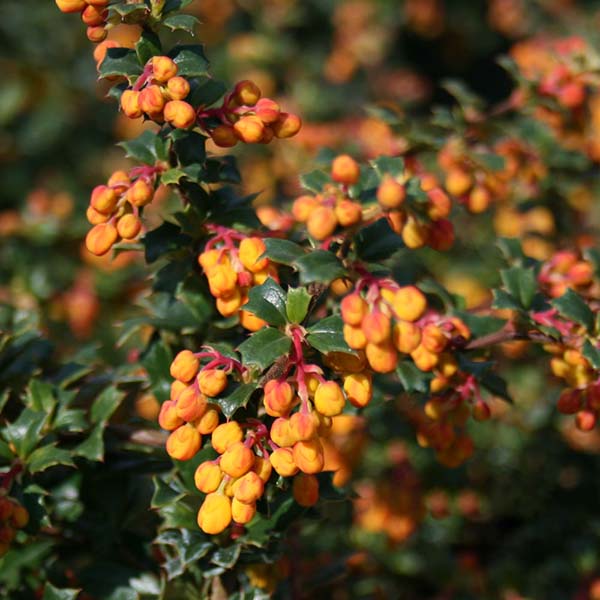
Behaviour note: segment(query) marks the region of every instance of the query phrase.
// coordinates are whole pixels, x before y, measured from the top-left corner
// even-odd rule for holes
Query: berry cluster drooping
[[[234,89],[224,97],[222,104],[219,108],[200,108],[198,112],[198,123],[211,137],[216,145],[225,148],[235,146],[240,141],[251,144],[256,143],[268,144],[274,138],[290,138],[297,134],[301,127],[301,120],[298,115],[281,111],[280,107],[277,102],[267,97],[263,97],[260,89],[253,81],[245,80],[237,83]]]
[[[594,268],[591,262],[583,258],[578,251],[564,250],[556,253],[542,265],[538,276],[538,280],[543,289],[553,298],[561,297],[568,289],[572,289],[581,294],[588,295],[594,280]]]
[[[80,13],[82,22],[88,27],[86,33],[89,40],[95,43],[102,42],[106,37],[108,32],[106,26],[107,24],[108,12],[107,8],[110,0],[55,0],[58,7],[63,13]]]
[[[209,226],[215,234],[206,244],[204,250],[198,257],[198,262],[207,278],[211,294],[216,298],[216,307],[220,314],[226,317],[238,316],[243,327],[253,332],[266,325],[265,321],[242,309],[243,305],[248,301],[248,292],[251,287],[265,282],[268,277],[278,281],[276,268],[268,259],[262,257],[266,249],[264,242],[259,236],[248,236],[231,229],[219,226]]]
[[[94,226],[88,233],[86,239],[86,245],[89,251],[98,256],[106,254],[114,244],[121,239],[131,240],[137,237],[141,230],[140,209],[150,203],[154,196],[156,181],[160,168],[143,166],[134,168],[128,174],[124,171],[116,171],[109,179],[106,185],[98,185],[92,192],[90,202],[86,215],[89,222]]]

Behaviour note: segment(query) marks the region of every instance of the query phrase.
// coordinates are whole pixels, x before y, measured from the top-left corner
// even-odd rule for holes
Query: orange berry
[[[310,507],[315,505],[319,498],[319,483],[317,478],[313,475],[309,475],[301,473],[294,478],[293,485],[293,496],[297,503],[304,507]]]
[[[218,126],[209,133],[213,141],[217,146],[226,148],[235,146],[238,142],[238,138],[235,133],[234,128],[228,125],[223,124]]]
[[[87,248],[93,255],[101,256],[107,253],[118,239],[118,233],[116,227],[110,223],[101,223],[94,226],[87,234],[85,242]]]
[[[318,206],[309,216],[307,222],[307,228],[309,235],[320,241],[326,239],[334,233],[338,223],[337,218],[333,209],[327,206]]]
[[[364,318],[361,326],[367,340],[369,342],[377,344],[384,342],[390,338],[391,330],[391,322],[390,318],[380,311],[376,312],[368,313]]]
[[[445,186],[449,193],[459,197],[467,193],[471,188],[473,184],[473,179],[471,174],[465,170],[459,167],[453,167],[448,172],[445,181]]]
[[[206,272],[211,293],[214,297],[228,297],[233,293],[237,285],[237,274],[229,264],[216,264],[208,269]]]
[[[264,490],[264,483],[260,476],[255,471],[249,471],[234,483],[234,496],[238,501],[247,504],[255,503],[262,495]]]
[[[320,384],[315,392],[314,403],[316,410],[323,415],[328,416],[336,416],[342,412],[345,404],[345,399],[340,386],[335,382],[331,381],[327,381]]]
[[[233,522],[234,521],[239,524],[247,524],[252,520],[256,513],[256,506],[254,503],[248,504],[241,502],[235,498],[233,498],[231,505]]]
[[[301,118],[297,115],[292,113],[281,112],[277,120],[271,126],[273,132],[276,137],[282,139],[290,138],[296,135],[300,130],[302,126]]]
[[[99,185],[94,188],[91,194],[90,205],[97,211],[104,214],[110,214],[115,210],[118,200],[118,196],[116,191],[105,185]]]
[[[175,62],[170,58],[166,56],[154,56],[152,59],[152,68],[153,78],[160,83],[167,83],[169,80],[177,75],[178,68]]]
[[[90,224],[94,225],[98,225],[98,224],[107,222],[111,218],[109,214],[104,214],[95,210],[92,206],[88,206],[86,210],[86,217]]]
[[[197,521],[200,528],[206,533],[210,535],[216,535],[224,531],[230,525],[232,518],[231,501],[225,495],[214,492],[207,495],[198,513]]]
[[[392,337],[394,344],[399,351],[405,354],[409,354],[417,348],[421,342],[421,331],[419,327],[413,323],[406,321],[398,321],[393,329]]]
[[[293,454],[293,459],[295,463],[302,472],[309,474],[316,474],[323,470],[324,461],[323,448],[318,438],[305,441],[299,441],[295,443],[292,450]]]
[[[427,324],[422,331],[422,338],[421,342],[425,349],[431,352],[438,354],[442,352],[447,345],[448,339],[444,334],[440,327],[434,324]]]
[[[199,359],[189,350],[181,350],[175,357],[170,366],[170,373],[173,378],[183,382],[189,382],[197,375],[200,364]]]
[[[208,461],[200,464],[197,468],[194,474],[194,482],[198,490],[204,493],[209,494],[216,491],[221,483],[223,475],[223,473],[218,465],[212,462]]]
[[[264,387],[264,403],[267,414],[277,417],[285,415],[291,410],[294,400],[294,391],[291,385],[287,381],[269,380]]]
[[[367,359],[372,369],[379,373],[387,373],[392,371],[395,369],[398,359],[397,350],[389,339],[388,341],[380,344],[368,343],[365,349]]]
[[[347,324],[356,326],[361,324],[368,311],[368,304],[359,293],[353,292],[342,299],[340,306],[342,319]]]
[[[180,100],[169,100],[164,107],[164,119],[171,125],[176,128],[183,129],[187,129],[196,123],[196,113],[193,107],[187,102]]]
[[[202,369],[198,375],[197,382],[201,392],[205,395],[211,398],[216,397],[224,391],[227,386],[227,375],[224,370],[214,369]]]
[[[262,98],[256,103],[254,111],[256,115],[260,118],[263,123],[268,124],[276,122],[278,120],[280,113],[279,105],[271,99],[267,98]]]
[[[319,206],[319,201],[315,196],[304,195],[296,198],[292,206],[292,214],[295,220],[299,222],[306,222],[314,210]]]
[[[178,416],[186,422],[196,421],[201,418],[206,411],[207,407],[207,403],[206,399],[194,385],[188,386],[178,394],[176,401],[176,411]]]
[[[428,235],[428,229],[411,215],[407,219],[401,234],[404,244],[411,249],[419,249],[427,243]]]
[[[393,297],[392,308],[396,317],[401,320],[412,322],[417,321],[423,314],[427,307],[427,301],[425,296],[416,286],[405,286],[398,289]]]
[[[128,240],[133,239],[140,233],[142,226],[141,220],[133,214],[125,214],[117,222],[117,230],[119,235],[124,239]]]
[[[219,454],[223,454],[231,445],[242,441],[244,436],[243,432],[238,422],[235,421],[231,421],[220,425],[213,431],[211,441],[213,447]]]
[[[259,258],[265,253],[266,249],[265,243],[261,238],[255,237],[250,237],[242,240],[239,247],[239,258],[245,268],[252,273],[257,273],[267,268],[269,262],[267,258]]]
[[[201,446],[201,435],[195,428],[188,424],[184,424],[172,432],[167,439],[166,446],[167,453],[173,458],[181,461],[190,460],[198,452]]]
[[[350,403],[357,408],[363,408],[368,405],[372,398],[373,391],[372,384],[372,378],[370,373],[365,372],[361,373],[355,373],[347,375],[344,379],[343,388]]]
[[[360,167],[356,161],[349,155],[339,155],[333,161],[331,169],[331,175],[333,180],[339,183],[350,185],[356,184],[360,177]]]
[[[177,413],[176,406],[176,401],[172,400],[166,400],[161,406],[158,418],[159,427],[168,431],[172,431],[183,425],[184,421]]]
[[[167,83],[167,87],[168,93],[172,100],[183,100],[189,95],[190,91],[190,87],[189,83],[185,78],[178,76],[169,79]]]
[[[246,446],[241,441],[230,444],[221,457],[220,464],[221,470],[232,477],[237,478],[246,474],[253,466],[255,456],[251,449]]]
[[[264,123],[257,117],[250,115],[249,116],[245,116],[240,119],[234,124],[233,128],[236,135],[240,140],[246,143],[257,143],[262,140],[264,133]]]
[[[214,408],[208,408],[201,418],[193,423],[200,434],[205,435],[212,434],[219,424],[219,412]]]
[[[476,214],[484,212],[490,205],[492,198],[490,190],[485,185],[476,185],[471,191],[468,198],[467,205],[468,208],[471,212]]]
[[[127,191],[127,199],[130,204],[137,207],[143,207],[153,200],[154,192],[154,188],[145,178],[138,178]]]
[[[157,85],[152,85],[145,87],[139,94],[138,100],[140,109],[145,113],[151,116],[156,116],[161,115],[165,104],[165,100],[161,88]]]
[[[261,96],[260,88],[253,82],[249,80],[244,80],[237,83],[233,92],[233,97],[238,104],[241,105],[253,106],[257,103]]]
[[[385,209],[398,209],[403,203],[406,196],[406,192],[404,186],[397,181],[390,175],[386,175],[378,186],[377,193],[377,199],[380,205]]]
[[[77,13],[82,11],[86,8],[87,4],[85,0],[55,0],[57,6],[61,12],[66,13]]]
[[[348,227],[359,223],[362,219],[362,207],[359,203],[348,200],[340,200],[337,204],[334,210],[335,215],[340,225],[344,227]]]
[[[348,324],[344,324],[343,329],[344,338],[349,347],[356,350],[360,350],[365,348],[367,344],[367,340],[365,336],[364,332],[361,326],[355,326]]]
[[[279,448],[271,453],[269,459],[273,468],[280,476],[287,477],[294,475],[299,471],[298,467],[294,461],[294,456],[292,450],[288,448]]]

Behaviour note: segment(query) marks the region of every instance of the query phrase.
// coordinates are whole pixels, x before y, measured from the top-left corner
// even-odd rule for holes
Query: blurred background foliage
[[[553,405],[559,391],[542,359],[515,345],[504,348],[509,356],[526,356],[505,371],[516,405],[494,404],[494,420],[471,429],[478,451],[466,465],[453,471],[436,463],[431,453],[416,446],[407,402],[375,402],[367,409],[368,425],[340,432],[362,499],[354,504],[327,503],[288,535],[288,555],[271,567],[247,567],[250,598],[277,587],[279,597],[384,598],[598,600],[600,569],[600,492],[599,433],[581,434],[558,417]],[[405,122],[428,115],[434,106],[452,107],[455,101],[442,85],[447,78],[459,78],[488,104],[502,103],[513,90],[512,80],[496,59],[524,39],[540,35],[596,35],[600,21],[600,2],[561,0],[196,0],[189,9],[203,21],[196,36],[205,44],[216,76],[230,82],[252,78],[267,96],[279,98],[306,121],[301,135],[288,142],[243,150],[239,158],[246,193],[260,192],[257,205],[286,205],[299,191],[297,177],[324,147],[368,157],[401,153],[404,142],[379,115],[391,110]],[[119,368],[131,376],[147,332],[143,328],[116,348],[121,322],[140,316],[149,285],[140,254],[122,251],[115,260],[92,257],[81,245],[86,232],[85,209],[91,188],[126,163],[116,141],[137,136],[142,125],[122,118],[104,97],[106,88],[96,81],[92,50],[77,20],[60,15],[52,1],[3,0],[0,24],[0,180],[0,298],[4,331],[26,326],[39,331],[51,344],[53,359],[80,359]],[[7,598],[34,598],[45,576],[63,585],[85,588],[91,598],[156,598],[159,555],[149,548],[158,521],[147,509],[152,491],[149,475],[142,469],[160,469],[160,456],[145,464],[121,447],[112,455],[109,435],[106,462],[45,483],[56,513],[73,525],[57,562],[48,561],[49,540],[30,545],[0,571],[0,594]],[[464,222],[459,247],[448,257],[424,253],[423,263],[407,257],[399,261],[399,277],[429,269],[473,306],[485,305],[496,279],[499,255],[489,244],[498,221],[492,211]],[[117,418],[152,425],[156,409],[130,397]],[[158,224],[172,201],[165,191],[152,207],[148,222]],[[109,35],[126,46],[138,39],[135,28],[121,26]],[[581,212],[589,224],[597,223],[597,208],[592,197]],[[571,233],[561,220],[564,208],[556,205],[551,213],[564,238]],[[196,597],[199,592],[174,588],[168,598]],[[568,186],[577,179],[577,168],[560,183]]]

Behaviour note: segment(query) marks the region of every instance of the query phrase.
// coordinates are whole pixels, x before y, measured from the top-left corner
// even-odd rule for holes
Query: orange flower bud
[[[284,447],[292,446],[297,440],[290,429],[289,420],[282,417],[275,419],[271,426],[270,432],[270,436],[273,442],[279,446]]]
[[[200,364],[199,359],[189,350],[181,350],[176,356],[170,366],[170,373],[173,378],[185,382],[189,382],[197,375]]]
[[[164,119],[171,125],[176,128],[183,129],[187,129],[196,123],[196,113],[193,107],[187,102],[179,100],[169,100],[164,107]]]
[[[86,8],[87,4],[85,0],[55,0],[57,6],[61,12],[66,13],[77,13],[82,11]]]
[[[176,76],[178,71],[178,67],[172,59],[166,56],[154,56],[152,59],[153,78],[160,83],[167,83],[172,78]]]
[[[154,194],[154,188],[145,178],[138,178],[127,191],[127,199],[133,206],[142,207],[152,201]]]
[[[173,458],[181,461],[190,460],[198,452],[201,446],[201,436],[195,428],[187,424],[184,424],[172,432],[167,439],[166,446],[167,453]]]
[[[276,102],[268,98],[262,98],[256,103],[254,113],[260,118],[263,123],[268,124],[276,122],[278,120],[280,113],[280,107]]]
[[[367,359],[372,369],[379,373],[387,373],[393,371],[395,368],[398,360],[397,351],[390,340],[381,344],[367,343],[365,350]]]
[[[253,470],[261,479],[265,483],[268,481],[272,472],[272,466],[269,460],[260,456],[256,456],[253,468]]]
[[[470,190],[473,184],[473,180],[472,175],[465,170],[459,167],[454,167],[448,171],[445,181],[445,186],[449,193],[455,196],[462,196]]]
[[[246,474],[253,467],[255,456],[251,449],[246,446],[240,441],[229,445],[227,449],[222,455],[220,463],[221,470],[232,477],[237,478]]]
[[[225,297],[220,297],[216,299],[216,307],[220,314],[225,317],[233,316],[239,310],[242,305],[243,299],[240,291],[237,287],[231,294]]]
[[[372,388],[372,378],[370,373],[362,372],[364,373],[355,373],[348,375],[344,378],[343,388],[348,398],[352,405],[358,408],[362,408],[369,404],[372,398],[373,389]]]
[[[223,473],[218,465],[210,461],[207,461],[200,464],[197,468],[194,475],[194,482],[198,490],[204,493],[209,494],[217,490],[222,481]]]
[[[176,406],[176,401],[172,400],[168,400],[163,403],[159,412],[158,421],[160,427],[168,431],[172,431],[183,425],[184,421],[177,413]]]
[[[287,477],[294,475],[298,472],[298,467],[294,461],[294,456],[292,450],[288,448],[280,448],[271,453],[269,459],[273,468],[280,476]]]
[[[254,503],[262,496],[264,489],[264,483],[258,474],[253,471],[249,471],[234,484],[234,495],[237,500],[246,504]]]
[[[256,507],[255,503],[249,504],[241,502],[236,498],[233,498],[231,505],[232,511],[232,517],[235,522],[239,524],[247,524],[252,520],[256,513]]]
[[[211,137],[213,141],[217,146],[226,148],[235,146],[238,142],[238,138],[235,133],[234,128],[228,125],[223,124],[218,126],[210,132]]]
[[[261,238],[255,237],[250,237],[242,240],[239,247],[239,258],[245,268],[252,273],[256,273],[267,268],[268,264],[268,258],[259,258],[265,253],[266,249],[265,243]]]
[[[262,285],[269,277],[277,281],[278,281],[278,276],[276,266],[269,264],[266,269],[253,273],[253,285]]]
[[[230,296],[236,288],[237,282],[237,274],[232,267],[226,264],[216,264],[208,269],[206,272],[211,293],[214,297],[223,297]]]
[[[213,447],[219,454],[223,454],[232,444],[241,442],[244,436],[242,429],[237,421],[231,421],[220,425],[213,431],[211,441]]]
[[[86,210],[86,215],[88,222],[93,225],[97,225],[106,222],[111,219],[110,214],[104,214],[97,211],[90,205]]]
[[[406,246],[411,249],[416,249],[422,247],[427,243],[428,235],[428,231],[426,227],[412,216],[408,216],[402,232],[402,238]]]
[[[323,448],[318,438],[306,441],[298,441],[293,447],[293,460],[301,471],[308,474],[320,473],[323,469],[324,461]]]
[[[258,330],[268,325],[267,322],[251,313],[242,309],[240,312],[240,324],[246,329],[253,332]]]
[[[26,508],[20,505],[15,505],[11,518],[11,523],[14,528],[21,529],[26,527],[29,521],[29,514]]]
[[[219,412],[214,408],[208,408],[202,417],[198,421],[194,422],[194,425],[200,434],[207,435],[213,433],[219,424]]]
[[[109,187],[105,185],[99,185],[94,188],[91,194],[90,205],[97,211],[104,214],[109,214],[113,212],[117,205],[118,199],[117,193]]]
[[[306,441],[311,439],[316,436],[319,423],[317,418],[312,414],[300,412],[295,413],[290,417],[289,426],[291,435],[295,440],[302,441]]]
[[[422,331],[422,340],[421,342],[424,348],[431,352],[438,354],[442,352],[447,345],[448,339],[444,334],[440,327],[434,324],[427,324]]]
[[[597,414],[594,410],[584,409],[577,412],[575,422],[577,428],[581,431],[587,432],[593,430],[596,425],[597,419]]]
[[[356,326],[361,324],[368,311],[368,304],[357,292],[353,292],[342,299],[340,306],[342,319],[347,324]]]
[[[292,214],[295,220],[299,222],[306,222],[314,210],[319,206],[319,202],[316,197],[308,195],[297,197],[292,206]]]
[[[130,186],[131,182],[129,176],[126,172],[121,170],[116,170],[111,176],[108,181],[108,186],[112,187],[119,194],[123,193]]]
[[[356,350],[365,349],[367,342],[367,340],[361,326],[356,326],[345,324],[343,327],[344,338],[349,347]]]
[[[393,342],[396,348],[402,353],[409,354],[417,348],[421,342],[421,331],[419,327],[412,322],[404,321],[398,321],[394,327],[393,332]]]
[[[128,118],[135,119],[142,116],[143,112],[140,106],[140,91],[126,90],[122,94],[120,100],[121,109]]]
[[[189,83],[185,78],[178,76],[169,79],[167,86],[168,93],[172,100],[183,100],[189,95],[190,91],[190,87]]]
[[[98,7],[105,7],[109,4],[109,0],[86,0],[87,4],[92,5]]]
[[[99,26],[104,24],[108,15],[108,11],[104,9],[90,5],[88,5],[81,14],[81,18],[83,23],[88,26],[94,27]]]
[[[447,353],[443,353],[439,355],[439,359],[437,369],[444,377],[452,377],[458,370],[458,364],[457,360],[453,354]]]
[[[401,210],[392,210],[387,215],[387,219],[391,229],[400,236],[406,223],[406,213]]]
[[[473,213],[478,214],[484,212],[489,206],[492,200],[492,195],[489,189],[483,185],[476,185],[471,191],[468,198],[467,205],[468,209]]]
[[[391,322],[390,318],[381,312],[374,312],[372,313],[368,313],[364,318],[361,326],[367,340],[369,342],[377,344],[385,341],[390,338],[391,332]]]
[[[138,235],[141,230],[142,226],[141,220],[133,214],[124,214],[117,222],[117,232],[123,239],[128,240],[134,239]]]
[[[439,358],[438,354],[429,351],[421,344],[411,353],[411,357],[417,367],[421,370],[426,372],[431,370],[438,364]]]
[[[425,295],[419,289],[414,286],[406,286],[400,288],[396,293],[393,299],[392,308],[396,317],[401,320],[412,322],[417,321],[423,314],[427,307],[427,303]]]
[[[320,241],[325,239],[333,234],[338,224],[337,218],[333,209],[327,206],[319,206],[309,215],[307,222],[307,228],[309,235]]]
[[[230,261],[228,256],[223,252],[219,249],[212,249],[201,253],[198,257],[198,262],[201,267],[206,271],[212,267],[218,264],[223,264],[230,265]]]
[[[94,43],[99,43],[106,39],[108,32],[103,26],[89,26],[86,31],[86,35],[89,40]]]
[[[276,122],[272,123],[271,127],[275,136],[280,139],[286,139],[295,136],[300,130],[302,126],[302,120],[298,115],[291,113],[281,112]]]
[[[244,80],[237,83],[233,92],[233,96],[236,102],[240,105],[254,106],[259,100],[261,96],[261,89],[253,82],[248,80]]]
[[[390,175],[386,175],[381,182],[377,190],[377,199],[380,205],[385,209],[398,209],[403,203],[406,196],[406,192],[404,186],[397,181]]]
[[[200,391],[207,396],[213,398],[217,396],[223,392],[227,386],[227,375],[224,371],[216,369],[202,369],[198,375],[197,380]]]
[[[293,485],[293,496],[297,503],[304,507],[310,507],[316,504],[319,498],[319,483],[317,478],[313,475],[309,475],[301,473],[294,478]]]
[[[269,380],[264,387],[264,403],[267,413],[271,416],[278,417],[287,414],[291,410],[294,400],[294,391],[291,385],[287,381]]]
[[[357,162],[350,155],[339,155],[333,161],[331,169],[331,175],[333,180],[339,183],[348,185],[352,185],[356,183],[360,176],[360,168]]]
[[[315,393],[314,402],[315,407],[318,412],[326,416],[334,416],[340,414],[343,410],[345,403],[345,398],[339,385],[333,381],[327,381],[320,384]]]
[[[362,207],[359,203],[348,200],[340,200],[337,204],[334,210],[336,218],[341,226],[346,227],[354,225],[358,223],[362,220]]]
[[[118,233],[116,227],[110,223],[102,223],[94,226],[87,234],[85,242],[87,249],[93,254],[97,256],[101,256],[107,253],[118,239]]]
[[[205,398],[194,385],[190,385],[180,392],[176,400],[176,407],[177,415],[184,420],[189,422],[196,421],[201,418],[206,411],[207,407],[207,402]]]
[[[245,116],[238,120],[233,126],[234,131],[237,137],[242,141],[246,143],[257,143],[262,140],[264,133],[264,124],[258,117],[251,115]]]
[[[228,527],[232,519],[231,501],[224,495],[215,492],[207,495],[198,513],[197,521],[201,530],[210,535],[215,535],[221,533]]]
[[[108,49],[113,48],[119,47],[119,44],[114,40],[105,40],[97,45],[93,52],[93,56],[98,69],[106,56]]]
[[[428,192],[429,202],[427,213],[432,220],[437,220],[445,218],[451,213],[452,202],[449,196],[440,188],[436,187]]]
[[[161,88],[157,85],[153,85],[146,86],[139,94],[138,100],[140,109],[145,113],[151,116],[161,115],[165,104],[165,100]]]

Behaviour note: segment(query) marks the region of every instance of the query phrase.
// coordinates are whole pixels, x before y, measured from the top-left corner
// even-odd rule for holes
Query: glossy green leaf
[[[353,354],[354,352],[347,344],[344,338],[343,331],[343,321],[339,315],[332,315],[321,320],[307,329],[307,335],[306,339],[309,344],[320,352],[326,354],[330,352],[343,352]]]
[[[314,250],[295,260],[295,265],[298,269],[300,273],[300,281],[304,284],[314,282],[323,282],[327,283],[346,274],[346,271],[339,259],[333,253],[323,250]]]
[[[568,319],[576,322],[584,326],[590,333],[594,328],[594,314],[583,298],[572,289],[568,289],[566,293],[562,296],[553,300],[551,304],[559,311],[560,315]]]
[[[50,444],[36,449],[32,452],[27,461],[27,468],[30,473],[34,473],[41,472],[50,467],[58,465],[74,466],[74,464],[69,451],[56,447],[56,444]]]
[[[299,288],[292,288],[288,289],[286,305],[286,312],[289,322],[299,324],[303,321],[307,314],[312,297],[304,287]]]
[[[274,238],[268,238],[264,240],[266,248],[264,256],[275,262],[291,266],[301,257],[305,255],[305,250],[299,245],[289,240]]]
[[[104,78],[109,77],[121,76],[126,77],[131,83],[142,73],[143,69],[141,64],[135,51],[127,48],[117,47],[119,48],[109,48],[104,59],[100,65],[99,70],[100,76]]]
[[[245,310],[264,320],[271,325],[282,326],[287,323],[286,306],[287,296],[281,287],[272,279],[268,278],[262,285],[252,287],[249,292],[248,296],[249,300],[244,306]]]
[[[253,383],[243,383],[238,386],[233,393],[224,398],[215,399],[214,402],[220,407],[222,412],[228,420],[238,409],[246,406],[253,393],[257,388],[257,384]]]
[[[510,294],[523,308],[528,309],[530,308],[538,286],[535,274],[532,268],[516,267],[501,270],[500,274],[503,283],[506,289]]]
[[[209,63],[205,56],[203,47],[200,45],[185,45],[181,46],[177,46],[167,54],[172,58],[178,67],[178,75],[188,77],[196,77],[208,74]]]
[[[193,35],[195,31],[195,29],[200,23],[198,19],[192,15],[182,14],[167,17],[162,22],[163,25],[172,31],[182,30]]]
[[[269,327],[265,327],[252,335],[237,348],[241,354],[243,364],[252,367],[256,367],[262,370],[267,368],[283,355],[287,354],[290,350],[291,346],[291,339],[277,329]]]

